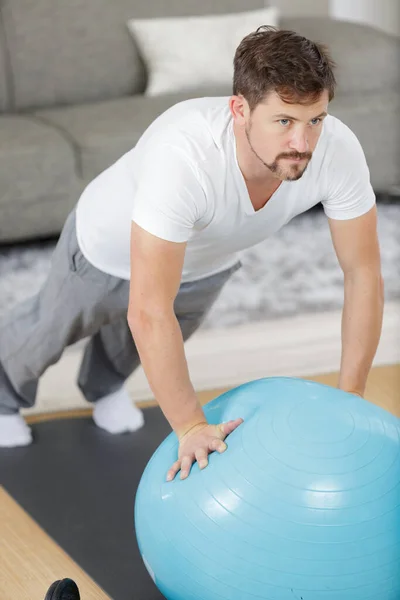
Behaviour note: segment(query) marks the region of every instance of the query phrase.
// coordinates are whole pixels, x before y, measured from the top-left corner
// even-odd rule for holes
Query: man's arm
[[[174,301],[179,288],[186,247],[186,243],[165,241],[151,234],[132,222],[131,229],[131,272],[128,322],[149,384],[164,414],[179,438],[197,424],[207,422],[203,411],[190,381],[184,350],[183,338],[174,310]]]
[[[344,304],[342,318],[342,352],[338,388],[364,396],[368,376],[377,349],[381,333],[384,301],[384,293],[377,228],[377,211],[375,206],[365,214],[354,219],[342,220],[328,219],[333,243],[339,263],[344,273]]]

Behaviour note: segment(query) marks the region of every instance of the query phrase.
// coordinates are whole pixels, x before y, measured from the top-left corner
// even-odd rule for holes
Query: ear
[[[229,101],[229,107],[235,123],[240,126],[244,126],[248,120],[250,116],[250,109],[248,104],[245,98],[241,95],[232,95]]]

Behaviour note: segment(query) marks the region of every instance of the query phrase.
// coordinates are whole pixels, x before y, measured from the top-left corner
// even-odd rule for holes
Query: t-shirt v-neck
[[[240,169],[237,157],[236,140],[233,129],[233,120],[229,125],[229,133],[232,150],[233,175],[237,184],[244,212],[249,216],[258,217],[267,213],[271,205],[276,201],[277,197],[281,194],[286,182],[282,181],[278,188],[273,193],[263,207],[257,210],[253,207],[244,177]]]

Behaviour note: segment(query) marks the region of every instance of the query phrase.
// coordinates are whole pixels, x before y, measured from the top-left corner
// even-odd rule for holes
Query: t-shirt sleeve
[[[349,128],[345,127],[344,133],[339,140],[332,145],[332,156],[328,168],[325,198],[322,202],[325,213],[329,218],[343,220],[359,217],[369,211],[374,205],[376,201],[375,195],[370,182],[370,175],[364,152],[358,138]]]
[[[189,240],[195,223],[202,215],[205,205],[205,196],[196,167],[179,148],[166,144],[161,144],[155,149],[146,151],[146,156],[141,158],[138,164],[138,172],[135,176],[136,187],[131,217],[134,222],[150,233],[165,240],[175,242],[185,242]]]

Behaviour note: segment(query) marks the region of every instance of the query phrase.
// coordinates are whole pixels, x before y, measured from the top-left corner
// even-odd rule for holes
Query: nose
[[[290,141],[290,148],[300,153],[306,153],[309,149],[309,144],[306,131],[297,130],[293,134]]]

